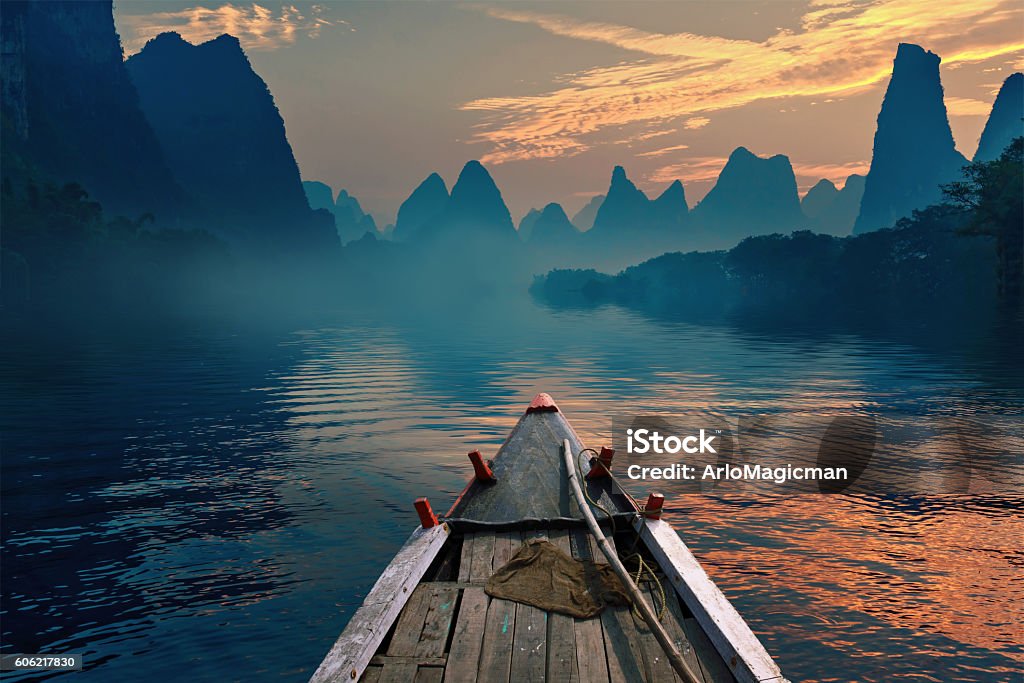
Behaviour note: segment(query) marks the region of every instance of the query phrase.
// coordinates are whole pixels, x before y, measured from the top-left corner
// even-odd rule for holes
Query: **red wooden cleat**
[[[495,484],[497,480],[489,466],[483,459],[482,454],[477,449],[467,454],[473,465],[475,473],[476,480],[485,484]]]
[[[607,477],[612,467],[612,462],[615,451],[610,448],[602,446],[599,456],[592,461],[591,469],[586,476],[586,480]]]
[[[644,511],[644,517],[651,519],[661,519],[664,502],[664,495],[657,493],[650,493]]]
[[[428,529],[438,525],[439,521],[437,517],[434,513],[426,497],[422,497],[415,500],[414,504],[420,519],[423,528]]]

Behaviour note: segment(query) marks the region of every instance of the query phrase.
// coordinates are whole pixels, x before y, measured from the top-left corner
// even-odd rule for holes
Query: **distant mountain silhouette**
[[[573,244],[580,236],[580,232],[569,220],[560,204],[556,203],[549,203],[537,217],[529,237],[530,244],[534,246],[567,246]]]
[[[337,230],[340,239],[343,244],[354,240],[363,238],[367,233],[371,233],[375,240],[379,236],[375,221],[372,216],[364,212],[357,199],[342,188],[338,194],[333,211]]]
[[[600,238],[604,241],[625,241],[636,238],[639,226],[649,218],[649,198],[629,180],[622,165],[614,167],[608,192],[596,214],[593,226],[587,234],[591,240]]]
[[[801,208],[808,219],[808,226],[816,232],[842,236],[850,234],[858,213],[863,193],[865,177],[854,173],[846,179],[843,189],[839,191],[831,181],[822,178],[801,200]]]
[[[577,265],[596,265],[611,269],[618,268],[635,260],[682,248],[692,248],[687,240],[691,236],[684,224],[688,211],[683,187],[679,181],[672,182],[657,199],[652,200],[630,180],[622,166],[614,166],[608,190],[603,199],[595,198],[580,213],[597,208],[592,227],[584,233],[570,260]]]
[[[302,186],[310,208],[315,209],[324,209],[333,213],[334,205],[333,191],[331,187],[323,182],[315,181],[303,181]]]
[[[541,216],[543,210],[532,208],[527,213],[521,220],[518,227],[518,233],[521,240],[527,243],[531,238],[534,227]]]
[[[344,244],[363,238],[367,232],[372,232],[374,239],[384,236],[378,232],[375,219],[364,211],[356,198],[343,189],[339,191],[335,201],[330,185],[317,181],[303,181],[302,186],[311,209],[324,209],[333,215],[336,229],[340,242]]]
[[[112,12],[111,0],[92,2],[3,2],[0,18],[3,40],[2,87],[4,178],[14,179],[28,164],[57,182],[78,182],[111,213],[124,213],[134,218],[144,212],[152,212],[160,219],[172,219],[181,214],[183,195],[166,162],[155,134],[140,108],[137,93],[126,70]],[[15,171],[19,159],[22,167]]]
[[[595,196],[572,217],[571,221],[580,231],[584,232],[590,230],[593,226],[597,213],[605,199],[605,195],[601,194]]]
[[[327,215],[310,210],[280,114],[264,81],[254,72],[237,39],[226,34],[200,45],[191,45],[176,33],[164,33],[149,41],[141,51],[125,62],[139,93],[142,108],[155,130],[173,172],[197,204],[205,226],[242,247],[266,255],[338,244]]]
[[[394,238],[399,241],[409,241],[415,239],[422,228],[427,224],[439,218],[449,200],[449,193],[444,181],[438,173],[431,173],[412,193],[402,204],[398,211],[394,231]]]
[[[1019,72],[1011,75],[1004,82],[995,100],[989,117],[980,138],[974,161],[990,161],[998,158],[1014,138],[1024,136],[1024,74]]]
[[[426,225],[419,233],[429,240],[440,241],[452,244],[462,241],[497,243],[504,240],[518,242],[518,237],[508,209],[499,190],[488,172],[479,161],[472,160],[465,165],[440,216]]]
[[[653,220],[676,226],[681,225],[688,212],[684,188],[679,180],[674,180],[661,195],[651,202],[651,215]]]
[[[829,206],[835,201],[839,194],[838,188],[829,179],[821,179],[811,188],[801,200],[801,208],[807,218],[817,218]]]
[[[799,228],[804,222],[794,172],[787,156],[777,155],[767,158],[758,157],[742,146],[732,152],[712,189],[692,211],[691,216],[704,234],[708,245],[716,247],[732,246],[747,236],[780,232],[787,233]]]
[[[940,185],[958,178],[967,160],[956,150],[947,116],[939,73],[940,57],[916,45],[901,43],[898,47],[891,78],[878,117],[871,164],[854,233],[860,233],[892,226],[897,220],[938,201],[941,196]]]

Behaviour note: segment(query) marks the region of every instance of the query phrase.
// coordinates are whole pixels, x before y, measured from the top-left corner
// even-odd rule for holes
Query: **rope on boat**
[[[647,624],[665,653],[672,667],[685,683],[699,683],[701,679],[694,674],[683,658],[651,607],[644,599],[641,592],[619,558],[615,549],[602,532],[587,501],[591,500],[580,484],[570,442],[563,440],[563,454],[571,490],[579,508],[587,522],[590,532],[594,537],[613,570],[622,582],[643,619]]]
[[[659,621],[663,619],[668,607],[667,599],[663,585],[652,567],[648,565],[640,553],[633,553],[625,557],[625,561],[636,559],[638,565],[634,582],[639,585],[642,576],[645,571],[656,587],[661,606],[657,613]],[[579,458],[589,451],[594,455],[593,462],[599,465],[620,489],[630,500],[636,509],[642,513],[645,508],[622,486],[603,462],[599,459],[597,450],[590,448],[584,448],[577,455],[577,466],[579,462]],[[584,495],[590,505],[602,511],[610,519],[613,539],[616,533],[616,526],[615,517],[603,506],[594,500],[586,487],[581,487]],[[634,617],[641,618],[639,610],[634,603],[633,611]],[[640,537],[637,536],[631,549],[635,549]]]

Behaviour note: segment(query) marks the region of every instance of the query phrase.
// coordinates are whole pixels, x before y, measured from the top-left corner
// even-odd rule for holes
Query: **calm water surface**
[[[2,369],[2,639],[4,652],[84,652],[88,669],[61,680],[304,681],[415,523],[411,499],[426,494],[443,510],[469,476],[465,453],[476,447],[492,455],[534,393],[553,394],[586,443],[607,442],[614,411],[683,412],[695,408],[829,411],[861,406],[926,415],[949,411],[1019,415],[1024,409],[1024,380],[1015,340],[989,334],[939,350],[854,335],[765,333],[730,327],[657,322],[610,307],[585,314],[546,311],[525,299],[483,309],[405,316],[399,321],[353,314],[293,326],[199,325],[94,338],[7,338]],[[1008,681],[1021,679],[1023,496],[671,496],[672,522],[794,681]]]

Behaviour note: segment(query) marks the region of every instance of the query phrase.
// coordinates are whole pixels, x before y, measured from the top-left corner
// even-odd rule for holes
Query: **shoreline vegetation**
[[[965,169],[967,180],[943,186],[946,200],[898,221],[893,227],[840,238],[808,231],[747,237],[731,250],[664,254],[612,275],[592,269],[557,269],[536,278],[530,290],[539,299],[558,308],[584,308],[610,303],[673,317],[719,318],[734,314],[755,314],[780,321],[803,319],[823,322],[840,318],[899,321],[928,319],[974,318],[988,310],[1019,314],[1021,299],[1021,246],[1024,211],[1022,138],[1017,138],[996,161],[970,163]]]

